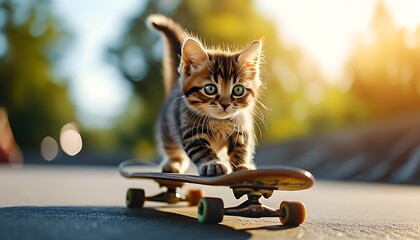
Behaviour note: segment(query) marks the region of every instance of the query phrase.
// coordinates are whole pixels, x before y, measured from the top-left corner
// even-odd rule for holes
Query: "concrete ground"
[[[145,208],[141,210],[130,210],[125,208],[124,203],[125,192],[128,187],[143,187],[149,195],[159,192],[158,186],[152,181],[129,180],[121,177],[115,168],[93,167],[43,167],[26,166],[21,169],[0,167],[0,239],[163,239],[167,238],[178,239],[360,239],[420,239],[420,209],[418,205],[420,197],[420,188],[416,186],[380,184],[369,184],[350,182],[317,181],[314,187],[308,190],[293,192],[277,192],[269,199],[263,202],[276,209],[282,200],[298,200],[304,202],[307,208],[307,220],[302,226],[290,228],[283,227],[277,218],[249,219],[245,218],[226,216],[220,225],[199,224],[196,219],[196,208],[183,205],[168,206],[164,204],[146,203]],[[183,190],[191,188],[203,188],[207,196],[222,197],[227,207],[237,205],[244,199],[236,200],[228,188],[193,185],[186,185]]]

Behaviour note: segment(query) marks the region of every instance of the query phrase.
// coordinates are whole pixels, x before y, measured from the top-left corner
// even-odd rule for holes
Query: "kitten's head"
[[[182,47],[182,54],[179,69],[181,77],[182,92],[184,95],[188,106],[196,112],[220,119],[230,118],[239,114],[244,111],[249,111],[256,103],[261,82],[259,78],[259,64],[261,56],[261,49],[262,43],[259,41],[252,42],[249,47],[242,51],[233,53],[219,50],[206,50],[199,41],[193,38],[187,38]]]

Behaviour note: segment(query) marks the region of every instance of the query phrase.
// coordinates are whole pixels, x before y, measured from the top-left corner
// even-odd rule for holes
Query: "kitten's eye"
[[[204,90],[207,95],[213,95],[217,93],[217,87],[213,84],[207,84],[206,86],[205,84]]]
[[[245,90],[244,86],[240,85],[235,85],[232,91],[232,93],[233,95],[238,97],[242,96],[245,92]]]

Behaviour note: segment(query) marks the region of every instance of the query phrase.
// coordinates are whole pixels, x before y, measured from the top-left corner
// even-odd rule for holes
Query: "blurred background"
[[[280,1],[252,0],[121,0],[117,2],[110,0],[0,0],[0,164],[20,167],[30,164],[104,165],[113,166],[126,159],[133,158],[157,162],[161,159],[156,148],[154,133],[156,118],[163,99],[161,64],[163,45],[161,37],[146,27],[145,20],[150,13],[161,13],[174,19],[187,29],[203,38],[208,45],[245,47],[252,40],[264,37],[264,58],[262,79],[266,87],[263,101],[270,110],[263,110],[267,127],[260,121],[257,130],[259,141],[256,157],[257,165],[289,165],[305,168],[321,179],[332,179],[420,184],[420,13],[420,2],[405,0],[369,0],[345,1],[323,0],[286,0]]]

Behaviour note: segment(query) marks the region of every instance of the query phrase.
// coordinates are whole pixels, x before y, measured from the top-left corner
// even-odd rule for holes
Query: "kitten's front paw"
[[[162,170],[163,173],[180,173],[181,165],[179,162],[167,162],[167,163],[163,165]]]
[[[214,161],[207,162],[199,165],[198,167],[198,171],[201,177],[202,176],[216,176],[231,173],[232,171],[231,167],[225,163],[218,160],[212,160]]]

